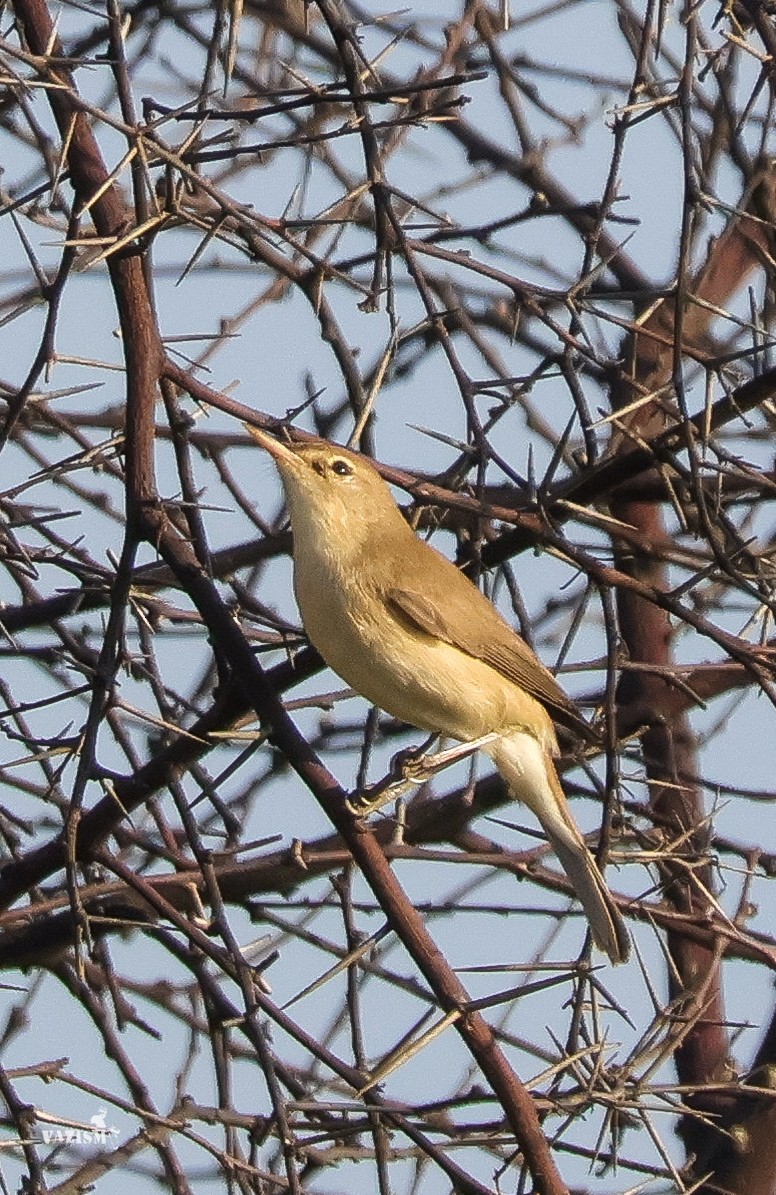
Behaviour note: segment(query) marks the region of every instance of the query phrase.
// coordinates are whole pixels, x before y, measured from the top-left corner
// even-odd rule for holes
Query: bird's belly
[[[330,601],[308,600],[303,588],[298,587],[298,598],[307,634],[328,664],[345,682],[369,701],[394,716],[424,730],[465,741],[475,739],[492,732],[526,727],[552,751],[555,742],[551,722],[543,706],[488,664],[443,641],[401,623],[381,605],[374,616],[372,603],[355,600],[352,594],[343,602],[336,587],[329,588]],[[316,599],[322,590],[316,586]]]

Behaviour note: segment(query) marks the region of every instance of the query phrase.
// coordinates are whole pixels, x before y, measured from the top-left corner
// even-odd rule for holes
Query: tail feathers
[[[545,827],[546,831],[560,863],[569,878],[587,917],[596,946],[607,954],[613,964],[626,962],[630,952],[630,942],[623,920],[613,901],[595,861],[583,843],[571,843],[562,840]]]
[[[571,883],[588,919],[595,944],[616,964],[626,962],[630,952],[630,941],[622,918],[591,855],[573,818],[551,758],[544,746],[527,732],[513,732],[497,741],[492,747],[486,748],[514,797],[523,802],[534,812]]]

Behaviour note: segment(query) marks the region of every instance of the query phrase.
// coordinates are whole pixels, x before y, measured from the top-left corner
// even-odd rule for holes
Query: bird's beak
[[[270,435],[266,432],[246,423],[244,426],[254,440],[274,458],[280,468],[284,466],[297,472],[304,467],[305,463],[291,447]]]

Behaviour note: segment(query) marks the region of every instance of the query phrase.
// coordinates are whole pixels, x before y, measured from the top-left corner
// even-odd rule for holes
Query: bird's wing
[[[448,573],[449,589],[445,590],[443,600],[435,600],[435,595],[404,587],[392,586],[386,595],[389,606],[425,633],[439,639],[488,664],[545,706],[559,722],[586,738],[591,737],[592,731],[553,676],[541,663],[527,644],[508,625],[484,595],[451,565],[460,585]]]

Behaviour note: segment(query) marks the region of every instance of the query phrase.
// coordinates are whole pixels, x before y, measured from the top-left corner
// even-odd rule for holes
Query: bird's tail
[[[549,753],[531,734],[514,732],[486,748],[514,797],[528,805],[538,818],[546,835],[571,883],[588,919],[595,944],[616,964],[627,961],[630,950],[629,938],[622,918],[591,855],[573,818]]]

